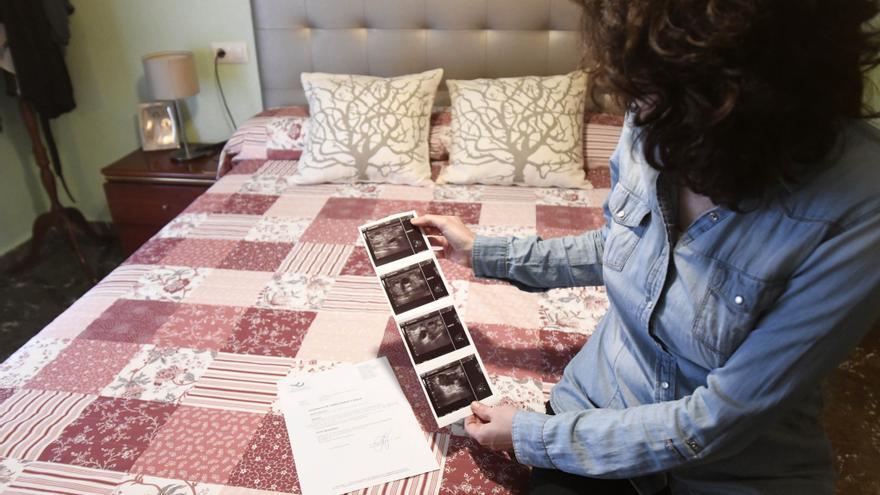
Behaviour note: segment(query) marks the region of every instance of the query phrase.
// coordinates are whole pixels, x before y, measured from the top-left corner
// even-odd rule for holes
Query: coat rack
[[[61,229],[89,281],[97,283],[96,274],[85,258],[74,231],[74,226],[78,228],[90,238],[100,240],[101,236],[90,226],[80,211],[76,208],[63,206],[59,200],[55,178],[51,170],[48,156],[42,141],[35,112],[28,102],[19,97],[19,110],[32,144],[32,148],[40,174],[41,182],[50,201],[50,210],[38,216],[33,224],[32,235],[26,256],[9,269],[9,273],[20,273],[30,269],[41,260],[41,249],[46,239],[46,235],[54,226]]]

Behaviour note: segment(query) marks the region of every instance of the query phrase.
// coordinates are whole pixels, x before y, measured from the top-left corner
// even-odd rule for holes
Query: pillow
[[[428,153],[428,141],[431,110],[435,93],[443,73],[442,68],[417,74],[390,78],[319,73],[303,73],[301,79],[309,106],[308,133],[296,172],[291,179],[296,184],[311,184],[325,182],[380,182],[417,185],[430,182],[430,169]]]
[[[582,129],[586,95],[587,77],[585,72],[577,71],[566,75],[543,77],[532,76],[496,79],[480,79],[468,81],[452,80],[447,81],[451,99],[452,113],[452,145],[448,167],[444,168],[439,177],[439,182],[466,184],[517,184],[535,186],[584,187],[584,177]]]

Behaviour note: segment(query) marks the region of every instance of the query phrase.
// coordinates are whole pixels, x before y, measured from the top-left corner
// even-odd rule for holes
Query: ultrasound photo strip
[[[397,315],[424,305],[449,295],[449,291],[441,276],[435,259],[431,258],[384,275],[380,277],[381,282],[394,311]]]
[[[413,211],[390,216],[359,227],[361,237],[369,253],[370,260],[391,307],[399,331],[406,346],[411,363],[420,377],[423,391],[430,404],[437,424],[441,428],[470,415],[470,403],[476,399],[491,404],[497,401],[497,397],[465,324],[459,317],[450,297],[451,292],[445,280],[434,252],[428,245],[427,237],[410,222],[417,214]]]
[[[411,220],[415,215],[407,215],[393,218],[361,229],[367,249],[375,266],[380,266],[429,249],[428,243],[421,230],[411,225]]]
[[[474,401],[482,400],[492,395],[492,390],[480,364],[475,355],[472,355],[422,374],[421,379],[430,400],[431,405],[438,419],[466,408]]]
[[[450,306],[400,323],[400,330],[413,361],[417,365],[470,345],[470,340],[465,327],[461,321],[454,306]]]

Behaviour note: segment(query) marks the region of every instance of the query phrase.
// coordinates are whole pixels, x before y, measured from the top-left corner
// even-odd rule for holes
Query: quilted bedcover
[[[442,465],[441,471],[363,491],[373,493],[523,493],[529,470],[504,455],[485,450],[466,437],[460,427],[437,429],[359,238],[357,225],[400,211],[458,215],[479,234],[562,236],[601,226],[601,206],[609,188],[607,168],[589,171],[593,189],[573,190],[486,186],[449,186],[415,187],[373,184],[291,186],[287,180],[296,165],[292,160],[243,160],[177,218],[0,367],[0,492],[5,493],[74,493],[203,494],[299,492],[288,436],[276,402],[275,383],[289,373],[307,373],[378,356],[387,356]],[[453,287],[455,300],[497,389],[512,402],[539,411],[570,357],[579,350],[607,308],[602,288],[560,289],[538,294],[522,292],[505,282],[475,279],[471,272],[442,259],[441,266]]]

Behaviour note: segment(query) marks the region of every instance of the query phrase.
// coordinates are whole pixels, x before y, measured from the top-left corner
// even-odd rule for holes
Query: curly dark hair
[[[780,183],[806,179],[833,148],[841,129],[847,120],[878,116],[863,104],[863,93],[868,84],[867,72],[879,63],[880,35],[867,23],[879,12],[877,0],[583,0],[586,43],[594,91],[613,95],[621,105],[634,110],[634,125],[639,129],[647,160],[653,168],[674,171],[680,183],[720,204],[735,208],[747,199],[770,199],[778,194]]]

